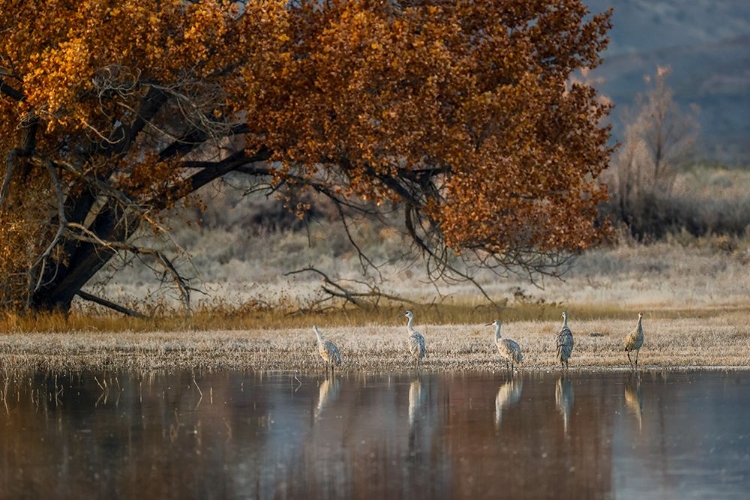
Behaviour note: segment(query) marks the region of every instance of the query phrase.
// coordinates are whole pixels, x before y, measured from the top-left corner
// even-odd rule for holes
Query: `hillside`
[[[677,0],[650,1],[642,0],[586,0],[593,12],[599,12],[613,6],[614,10],[610,47],[604,54],[605,62],[592,76],[603,79],[599,87],[601,93],[612,99],[616,106],[613,116],[614,138],[618,140],[621,128],[620,117],[624,109],[631,105],[636,94],[647,90],[642,76],[654,73],[655,67],[669,65],[673,71],[668,82],[675,92],[675,98],[683,106],[694,104],[700,108],[701,139],[699,145],[699,155],[708,159],[731,163],[750,163],[750,57],[750,3],[745,0],[695,0],[688,2]]]

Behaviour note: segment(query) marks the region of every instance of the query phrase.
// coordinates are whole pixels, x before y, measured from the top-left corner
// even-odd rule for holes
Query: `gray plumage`
[[[563,312],[562,315],[563,321],[563,325],[556,338],[556,356],[562,367],[566,369],[568,368],[568,361],[572,353],[574,345],[573,335],[568,325],[568,316],[567,312]]]
[[[639,312],[637,327],[629,334],[628,334],[625,340],[625,350],[632,368],[633,368],[633,364],[636,371],[638,367],[638,359],[639,351],[643,344],[644,340],[644,333],[642,323],[643,314]],[[633,363],[630,354],[631,351],[635,351],[635,366]]]
[[[419,367],[421,359],[425,357],[426,353],[426,345],[424,336],[413,328],[414,315],[411,311],[407,311],[405,315],[408,319],[407,329],[409,334],[409,350],[411,355],[414,360],[417,367]]]
[[[339,350],[334,343],[324,338],[319,331],[317,326],[313,326],[318,342],[318,351],[321,357],[326,363],[326,372],[330,366],[330,368],[333,372],[334,365],[342,365],[342,359]]]
[[[506,363],[506,369],[513,370],[515,364],[523,362],[523,357],[521,349],[518,343],[510,339],[502,338],[501,329],[502,331],[502,324],[500,320],[496,319],[491,323],[485,326],[495,326],[495,342],[499,353]]]

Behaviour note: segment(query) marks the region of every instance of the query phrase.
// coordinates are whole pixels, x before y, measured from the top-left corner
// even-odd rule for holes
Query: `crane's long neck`
[[[566,328],[568,328],[568,318],[566,313],[563,317],[564,321],[563,327]]]
[[[501,333],[502,325],[498,323],[498,324],[495,325],[495,337],[496,341],[499,341],[502,337]]]
[[[318,343],[321,344],[323,343],[323,338],[318,329],[316,328],[314,328],[315,333],[317,338]]]
[[[413,322],[414,318],[412,317],[408,317],[407,329],[411,332],[413,329]]]
[[[643,317],[639,316],[637,327],[637,331],[639,336],[643,336],[642,318]]]

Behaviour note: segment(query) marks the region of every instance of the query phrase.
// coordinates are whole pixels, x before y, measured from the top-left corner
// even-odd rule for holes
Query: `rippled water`
[[[169,373],[124,372],[15,375],[6,373],[0,385],[0,498],[436,498],[747,498],[750,484],[750,372],[644,373],[640,377],[619,373],[527,374],[510,379],[504,374],[399,373],[338,375],[243,372],[187,372]]]

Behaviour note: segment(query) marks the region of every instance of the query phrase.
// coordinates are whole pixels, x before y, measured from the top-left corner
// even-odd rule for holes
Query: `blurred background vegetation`
[[[701,129],[695,146],[695,159],[721,165],[740,166],[750,164],[750,65],[747,48],[750,41],[750,3],[743,0],[692,0],[688,2],[680,0],[585,0],[594,12],[614,7],[609,47],[603,54],[604,62],[591,76],[601,81],[597,86],[602,94],[607,96],[617,105],[612,114],[615,138],[622,143],[625,127],[629,122],[626,109],[635,102],[635,96],[646,89],[643,75],[653,75],[658,66],[669,66],[672,72],[668,80],[676,102],[683,110],[695,106],[700,110],[697,119]]]

